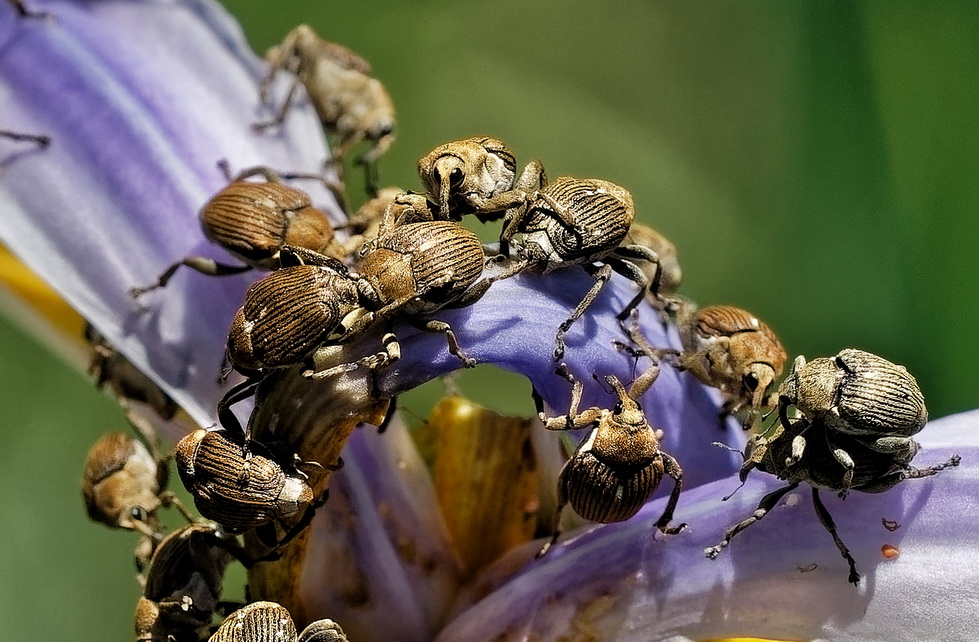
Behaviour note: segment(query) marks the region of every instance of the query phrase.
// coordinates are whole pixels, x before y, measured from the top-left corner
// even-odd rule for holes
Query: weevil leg
[[[45,135],[31,134],[27,134],[4,129],[0,129],[0,137],[7,138],[16,141],[29,142],[33,142],[40,148],[46,147],[51,143],[51,138]],[[45,13],[43,14],[21,14],[22,17],[46,17],[49,15]],[[21,7],[24,5],[17,5]]]
[[[682,488],[682,482],[683,472],[675,458],[666,453],[660,452],[665,469],[665,472],[673,479],[675,483],[666,507],[655,525],[658,530],[665,534],[676,534],[682,531],[686,527],[687,523],[682,523],[677,526],[671,527],[668,526],[673,517],[675,510]]]
[[[340,275],[345,277],[349,272],[347,266],[337,259],[309,249],[301,247],[289,245],[283,245],[279,250],[279,259],[280,267],[292,267],[302,265],[310,265],[328,268]]]
[[[455,333],[449,324],[445,322],[436,320],[427,320],[429,321],[411,319],[410,322],[418,328],[426,331],[445,334],[450,354],[460,359],[464,368],[473,368],[477,364],[476,360],[468,355],[460,346]]]
[[[747,528],[765,517],[778,503],[788,493],[798,487],[799,482],[794,482],[785,487],[778,489],[764,496],[759,503],[758,507],[749,517],[730,528],[726,533],[723,541],[716,546],[705,549],[705,555],[711,559],[716,559],[722,550],[728,546],[733,537]]]
[[[51,19],[54,17],[50,13],[42,11],[35,11],[29,10],[23,0],[8,0],[17,12],[19,17],[23,19]]]
[[[159,497],[163,506],[176,508],[189,523],[193,523],[198,520],[193,515],[172,491],[167,490],[160,493]]]
[[[328,499],[328,490],[324,492],[323,496],[316,500],[307,507],[302,516],[285,534],[282,539],[276,543],[275,550],[280,550],[290,543],[310,525],[317,509],[325,504]]]
[[[849,572],[848,581],[855,585],[859,584],[860,579],[860,575],[857,570],[855,561],[848,549],[842,541],[838,534],[835,523],[830,514],[823,504],[819,496],[818,488],[812,487],[812,499],[818,517],[825,529],[829,532],[842,556],[845,558],[849,566]]]
[[[535,559],[539,559],[545,555],[557,542],[562,532],[560,524],[563,511],[568,502],[568,499],[561,483],[559,481],[558,495],[558,503],[552,523],[552,533],[551,537],[541,548],[535,555]]]
[[[222,264],[205,257],[189,257],[171,265],[158,277],[157,281],[146,286],[130,288],[129,293],[132,298],[138,298],[147,292],[166,286],[175,273],[182,265],[209,276],[225,276],[243,273],[252,270],[252,266],[237,266]]]
[[[566,348],[564,340],[564,335],[574,322],[578,320],[595,300],[600,292],[611,276],[612,268],[607,263],[597,269],[586,263],[585,268],[593,278],[595,282],[567,319],[560,325],[555,337],[556,345],[554,352],[554,359],[558,361],[563,358]]]
[[[270,128],[281,124],[284,120],[291,106],[301,82],[297,77],[290,87],[285,99],[272,119],[251,124],[254,132],[262,132]],[[274,75],[274,71],[262,81],[262,84],[270,83]],[[267,89],[262,90],[262,85],[260,85],[260,94],[264,92],[267,97]]]
[[[217,408],[217,413],[220,425],[233,431],[232,441],[240,435],[243,444],[249,440],[247,432],[231,409],[233,405],[254,395],[262,379],[258,378],[248,378],[229,389],[219,402]]]
[[[956,467],[961,463],[961,457],[957,454],[953,454],[947,461],[937,465],[922,469],[910,468],[902,474],[904,479],[915,479],[934,475],[943,470],[950,467]]]

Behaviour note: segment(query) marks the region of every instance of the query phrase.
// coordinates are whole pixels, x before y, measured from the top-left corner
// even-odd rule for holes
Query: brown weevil
[[[564,334],[594,301],[614,270],[638,284],[641,289],[617,317],[621,320],[627,318],[643,298],[647,290],[658,292],[659,270],[651,283],[636,261],[658,264],[658,257],[654,251],[641,245],[623,245],[635,215],[634,199],[625,188],[605,180],[561,177],[535,193],[524,205],[507,211],[500,239],[500,254],[509,257],[509,244],[516,234],[522,234],[522,242],[516,247],[518,256],[493,279],[502,279],[525,271],[544,274],[573,265],[581,265],[596,281],[568,318],[560,326],[556,335],[555,360],[561,360],[565,351]]]
[[[123,432],[111,432],[101,437],[92,447],[86,456],[82,480],[82,493],[88,516],[93,520],[115,528],[134,530],[159,540],[161,529],[156,513],[160,507],[176,506],[188,521],[194,520],[173,493],[167,490],[168,469],[166,460],[154,455],[142,442]]]
[[[431,313],[447,306],[458,307],[470,304],[483,294],[490,283],[486,280],[476,283],[483,270],[483,249],[476,235],[453,222],[439,221],[400,225],[366,245],[356,274],[344,274],[325,266],[303,265],[280,269],[252,285],[233,322],[228,341],[228,357],[235,369],[247,373],[305,363],[310,367],[304,374],[314,379],[336,375],[336,368],[320,368],[318,355],[357,336],[380,321],[398,315],[428,330],[445,334],[452,354],[458,356],[468,368],[475,364],[460,348],[451,328],[441,321],[416,320],[414,316]],[[384,335],[385,351],[353,364],[340,366],[343,371],[362,365],[374,368],[383,367],[400,357],[400,346],[392,333]]]
[[[766,516],[784,496],[805,482],[811,486],[813,504],[820,522],[830,535],[849,567],[848,581],[856,586],[861,579],[854,559],[838,534],[835,522],[819,496],[820,488],[836,491],[843,499],[850,490],[872,493],[884,492],[905,480],[931,476],[946,468],[959,465],[960,457],[956,454],[944,463],[922,469],[914,468],[909,464],[919,449],[917,443],[908,438],[904,448],[885,452],[874,449],[867,441],[845,433],[820,420],[812,423],[805,419],[786,419],[778,422],[766,432],[750,438],[744,453],[745,461],[740,474],[743,483],[752,469],[756,468],[789,482],[786,486],[765,495],[752,515],[728,529],[722,542],[704,550],[708,558],[715,559],[736,535]],[[800,439],[804,433],[808,439]]]
[[[228,615],[207,642],[347,642],[347,638],[340,626],[330,619],[322,619],[313,622],[297,635],[295,624],[289,611],[276,602],[260,601],[248,604]]]
[[[659,365],[654,365],[633,382],[628,391],[614,375],[605,376],[605,381],[616,393],[618,400],[612,410],[594,407],[578,412],[583,386],[562,365],[557,372],[572,381],[573,389],[570,410],[566,416],[545,418],[540,397],[535,394],[541,420],[548,430],[566,430],[593,427],[560,472],[558,484],[558,506],[553,523],[553,535],[537,554],[538,558],[545,554],[559,539],[561,513],[568,502],[582,518],[602,523],[625,521],[635,515],[649,499],[665,474],[674,479],[674,487],[665,509],[655,525],[662,533],[677,534],[687,525],[670,526],[682,486],[682,470],[676,460],[659,448],[663,432],[650,426],[637,400],[655,381],[659,374]]]
[[[235,557],[248,565],[247,557],[234,538],[209,523],[194,523],[174,531],[161,542],[153,554],[145,580],[143,594],[138,601],[134,617],[135,639],[139,642],[170,642],[176,640],[201,640],[210,633],[214,611],[218,607],[226,568]]]
[[[131,296],[138,297],[148,291],[165,286],[182,265],[206,275],[221,276],[237,274],[253,269],[273,270],[280,267],[282,247],[290,247],[330,257],[340,263],[350,254],[351,248],[336,238],[333,226],[325,212],[314,207],[308,194],[302,190],[281,183],[275,173],[261,166],[242,173],[208,200],[199,213],[203,234],[211,241],[242,261],[245,265],[227,265],[206,257],[190,256],[169,266],[152,285],[130,289]],[[267,177],[265,182],[247,181],[248,176],[258,173]]]
[[[783,371],[787,355],[776,334],[764,323],[751,313],[737,307],[722,305],[697,309],[691,304],[680,304],[677,316],[677,323],[684,351],[679,357],[680,366],[704,384],[718,388],[726,398],[720,415],[734,414],[745,406],[751,406],[753,419],[758,410],[774,406],[765,395]]]
[[[296,627],[289,611],[277,603],[266,601],[251,602],[228,615],[207,642],[295,642],[297,638]]]
[[[273,120],[254,125],[259,130],[281,123],[288,112],[300,84],[304,87],[325,129],[333,134],[332,147],[333,162],[339,166],[352,148],[362,140],[370,141],[373,147],[356,161],[366,167],[368,193],[376,193],[375,163],[393,143],[395,136],[395,110],[389,94],[381,82],[374,77],[369,63],[345,46],[322,39],[309,25],[301,24],[288,33],[282,43],[269,49],[264,57],[270,66],[269,73],[260,85],[260,96],[263,103],[268,105],[271,82],[280,70],[285,70],[295,75],[296,79]]]
[[[824,423],[835,432],[852,435],[861,439],[870,447],[881,452],[893,452],[905,449],[911,437],[924,427],[928,418],[923,396],[915,379],[905,368],[871,353],[855,349],[844,349],[833,358],[819,358],[807,363],[804,357],[797,357],[790,374],[779,387],[779,412],[783,425],[787,422],[787,408],[792,405],[808,420],[815,423]]]
[[[224,430],[206,430],[200,429],[182,438],[173,451],[179,475],[202,516],[215,521],[230,533],[238,534],[254,530],[263,544],[273,549],[283,546],[308,525],[317,507],[325,500],[317,501],[295,456],[292,461],[254,442],[245,442],[227,437]],[[290,520],[291,526],[282,540],[276,537],[275,523]],[[257,454],[256,450],[267,451],[268,456]]]
[[[418,161],[418,171],[428,193],[423,195],[405,193],[397,199],[401,203],[413,205],[420,216],[459,221],[464,215],[472,214],[482,222],[499,219],[510,209],[524,204],[532,191],[546,186],[547,181],[543,166],[538,160],[531,161],[517,177],[515,157],[503,141],[490,137],[474,137],[440,145]],[[428,205],[430,200],[434,207]]]

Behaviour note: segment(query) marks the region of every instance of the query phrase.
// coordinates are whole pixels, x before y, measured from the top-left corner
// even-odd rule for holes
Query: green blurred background
[[[370,60],[398,108],[399,139],[380,163],[382,183],[419,189],[414,162],[438,143],[481,133],[505,139],[522,161],[541,157],[550,175],[600,176],[631,189],[641,218],[675,241],[684,270],[683,293],[702,303],[733,303],[757,313],[779,333],[791,355],[824,356],[854,345],[908,366],[923,387],[932,417],[979,406],[973,364],[979,355],[975,337],[979,184],[979,6],[972,2],[645,2],[415,2],[327,3],[226,0],[260,53],[300,22],[308,22],[325,37],[348,45]],[[0,620],[6,624],[2,639],[124,640],[131,637],[130,613],[136,597],[130,553],[136,537],[86,522],[77,488],[84,453],[104,430],[124,427],[120,411],[85,380],[5,321],[0,321],[0,385],[7,438],[0,452]]]

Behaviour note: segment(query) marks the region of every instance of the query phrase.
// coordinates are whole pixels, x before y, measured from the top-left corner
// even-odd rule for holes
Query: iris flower
[[[545,557],[533,559],[542,541],[524,541],[481,569],[464,571],[439,509],[428,470],[399,418],[382,434],[356,423],[376,416],[363,374],[353,373],[333,383],[310,382],[286,371],[260,406],[258,419],[288,423],[290,434],[323,435],[324,425],[345,424],[336,440],[347,465],[333,476],[329,501],[317,514],[296,567],[251,577],[253,597],[289,602],[298,620],[329,616],[342,624],[353,640],[700,640],[749,636],[784,639],[964,639],[976,637],[974,588],[979,582],[974,553],[979,414],[974,412],[935,421],[920,434],[919,466],[935,464],[958,452],[963,465],[936,476],[900,484],[884,494],[825,499],[864,576],[857,589],[846,583],[846,565],[801,492],[793,493],[762,522],[737,538],[715,562],[703,552],[754,510],[760,498],[782,482],[758,472],[728,501],[721,500],[737,487],[738,455],[710,445],[714,440],[741,445],[733,420],[718,428],[719,394],[668,366],[642,400],[649,422],[666,433],[661,447],[680,461],[685,481],[675,520],[689,526],[676,536],[651,535],[666,500],[664,490],[627,522],[571,529]],[[47,149],[5,140],[0,161],[0,232],[3,242],[134,363],[154,379],[202,426],[214,424],[216,403],[226,389],[216,382],[230,320],[254,274],[214,279],[188,272],[135,303],[128,289],[151,282],[171,261],[192,254],[229,259],[204,239],[195,216],[202,203],[225,184],[215,162],[227,158],[234,169],[260,165],[296,172],[316,172],[327,154],[319,124],[308,105],[299,105],[275,133],[254,133],[249,126],[269,115],[257,100],[257,84],[264,71],[233,19],[212,1],[78,2],[37,0],[30,8],[50,13],[47,19],[18,19],[7,4],[0,5],[0,128],[51,136]],[[591,282],[577,267],[542,277],[523,276],[496,283],[473,307],[434,315],[451,324],[471,357],[529,377],[553,414],[567,413],[571,386],[553,373],[551,336]],[[630,382],[644,365],[612,344],[625,338],[614,316],[634,292],[634,285],[616,276],[568,335],[568,365],[586,387],[582,406],[610,407],[615,399],[590,376],[611,374]],[[391,397],[460,367],[441,337],[399,327],[404,358],[381,373],[376,384]],[[645,303],[639,312],[644,331],[657,346],[678,345],[675,329],[666,330]],[[343,216],[327,190],[306,183],[316,203],[340,222]],[[533,432],[543,452],[560,453],[560,441],[537,426]],[[541,476],[556,474],[558,455],[540,459]],[[351,355],[377,350],[370,337],[349,347]],[[881,554],[884,544],[901,551],[893,560]],[[458,430],[469,429],[460,413]]]

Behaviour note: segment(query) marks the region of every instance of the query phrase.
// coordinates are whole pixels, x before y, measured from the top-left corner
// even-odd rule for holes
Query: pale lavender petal
[[[856,589],[847,582],[847,566],[812,509],[808,487],[802,486],[762,521],[739,535],[715,561],[704,558],[704,549],[719,542],[727,527],[752,514],[761,496],[783,484],[769,475],[752,473],[747,484],[728,502],[721,501],[738,483],[734,477],[686,491],[676,518],[690,524],[688,530],[674,537],[650,536],[663,500],[651,503],[632,521],[595,528],[550,551],[545,563],[531,562],[501,585],[494,577],[508,577],[512,566],[530,558],[533,548],[517,551],[499,563],[504,572],[490,571],[462,603],[480,602],[460,614],[438,637],[439,642],[511,639],[694,640],[733,637],[853,640],[975,639],[979,635],[974,588],[979,585],[979,568],[975,556],[975,535],[979,526],[979,410],[931,422],[919,436],[923,446],[914,463],[923,467],[943,462],[954,453],[962,455],[962,464],[925,479],[908,480],[881,494],[852,493],[843,502],[827,491],[821,494],[864,578]],[[892,545],[901,551],[896,559],[885,559],[881,546]],[[893,533],[882,525],[882,518],[901,524]]]
[[[310,612],[338,620],[352,639],[423,641],[432,640],[459,585],[460,572],[439,513],[429,475],[401,419],[395,418],[383,435],[368,427],[354,432],[344,451],[345,467],[333,476],[329,501],[317,514],[303,579],[305,603]]]
[[[130,287],[151,283],[167,265],[191,253],[231,260],[205,240],[196,217],[200,206],[225,183],[215,163],[225,157],[235,169],[262,163],[288,171],[316,171],[326,154],[318,121],[309,109],[292,112],[281,136],[255,135],[248,126],[265,115],[259,108],[257,82],[263,70],[232,19],[211,0],[68,2],[38,0],[31,7],[52,13],[52,20],[17,20],[9,4],[0,2],[0,121],[5,129],[50,135],[52,143],[47,149],[24,153],[23,146],[0,141],[3,166],[0,184],[0,238],[139,367],[153,373],[170,394],[201,424],[212,423],[214,404],[221,394],[216,383],[228,326],[249,278],[211,279],[194,274],[177,275],[173,287],[146,297],[142,313],[127,294]],[[336,211],[332,197],[310,185],[317,203]]]
[[[554,373],[554,334],[593,282],[582,269],[575,267],[541,276],[521,276],[495,283],[483,298],[469,308],[439,312],[433,317],[448,322],[456,331],[461,347],[481,363],[489,363],[528,376],[555,415],[569,412],[571,385]],[[641,400],[649,423],[665,432],[662,448],[677,458],[685,469],[684,482],[689,488],[730,474],[741,464],[738,455],[708,445],[715,440],[739,447],[744,441],[743,433],[733,420],[722,423],[718,416],[720,394],[664,363],[659,378]],[[580,411],[591,406],[612,407],[616,400],[613,392],[605,390],[604,376],[612,373],[627,385],[650,364],[648,359],[637,360],[614,347],[613,342],[629,341],[615,318],[635,293],[635,285],[615,274],[585,315],[567,332],[566,364],[585,387]],[[407,328],[398,331],[404,345],[404,358],[382,373],[379,384],[387,392],[399,392],[460,367],[459,359],[449,354],[443,336]],[[674,327],[666,331],[653,308],[642,302],[639,317],[645,335],[655,347],[680,347],[679,338]]]

